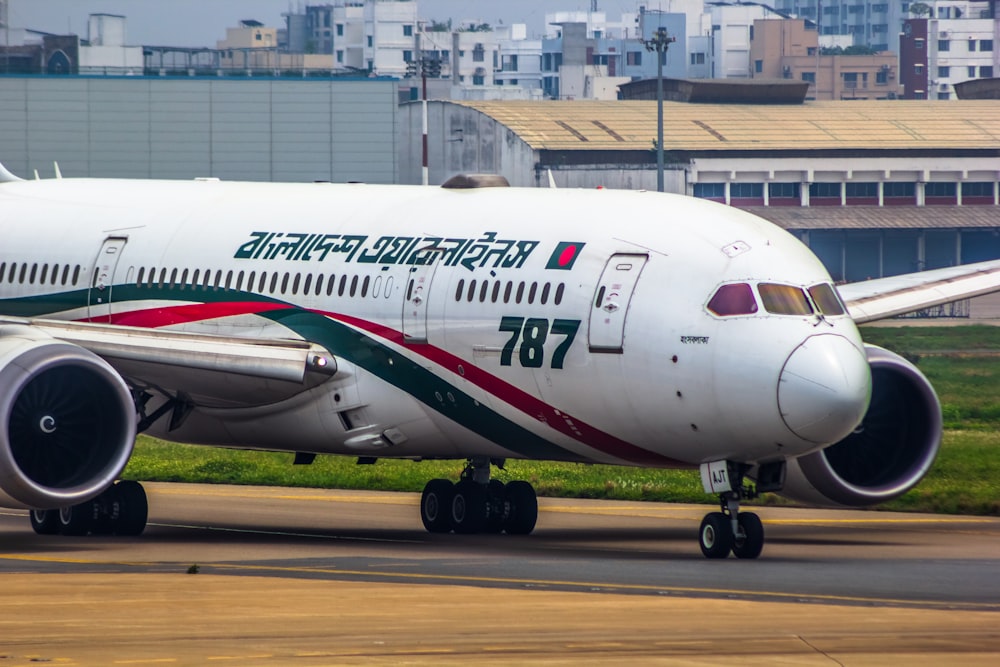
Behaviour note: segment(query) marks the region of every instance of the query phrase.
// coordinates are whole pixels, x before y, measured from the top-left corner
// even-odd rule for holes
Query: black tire
[[[60,532],[59,510],[31,510],[29,513],[31,526],[36,534],[41,535],[54,535]]]
[[[487,494],[486,487],[470,479],[463,479],[454,486],[454,494],[451,505],[451,524],[454,531],[460,534],[473,534],[481,532],[485,527],[488,513]]]
[[[451,529],[450,509],[454,492],[454,486],[449,480],[441,479],[435,479],[428,482],[425,486],[422,494],[420,507],[421,519],[426,530],[432,533],[448,533]]]
[[[113,534],[124,536],[140,536],[146,527],[148,516],[148,503],[146,494],[142,485],[134,481],[122,480],[114,488],[115,497],[114,501],[118,506],[117,515],[112,525]]]
[[[526,481],[512,481],[506,485],[505,490],[507,498],[508,511],[504,524],[504,530],[511,535],[526,535],[531,533],[536,525],[538,512],[537,498],[534,488]]]
[[[733,548],[734,538],[730,518],[721,512],[714,512],[706,515],[701,523],[699,534],[699,542],[703,555],[710,559],[725,559]]]
[[[84,503],[59,509],[58,514],[61,534],[67,536],[79,536],[86,535],[91,532],[95,524],[95,501],[89,501]]]
[[[760,519],[755,513],[739,513],[738,522],[744,534],[742,538],[738,537],[734,538],[732,552],[737,558],[746,559],[756,559],[760,554],[764,544],[764,530]]]

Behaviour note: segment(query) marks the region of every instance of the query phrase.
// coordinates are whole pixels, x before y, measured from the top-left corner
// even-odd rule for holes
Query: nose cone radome
[[[833,334],[823,334],[809,337],[788,357],[780,376],[778,386],[778,403],[781,416],[787,426],[793,433],[807,441],[824,444],[837,442],[854,430],[861,421],[869,404],[871,388],[870,367],[864,353],[845,337]]]

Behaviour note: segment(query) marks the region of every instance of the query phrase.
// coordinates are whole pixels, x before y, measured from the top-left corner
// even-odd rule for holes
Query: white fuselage
[[[7,183],[0,187],[0,315],[76,320],[260,338],[303,338],[324,346],[338,361],[337,375],[279,404],[229,405],[205,401],[170,434],[160,422],[153,430],[176,441],[364,456],[533,458],[671,466],[722,460],[753,462],[795,457],[839,440],[857,424],[866,406],[870,383],[858,329],[847,315],[777,314],[758,304],[754,312],[720,315],[706,307],[721,285],[747,284],[760,305],[759,283],[806,289],[831,282],[821,263],[792,236],[754,216],[707,201],[654,193],[494,188],[467,190],[401,186],[68,180]]]

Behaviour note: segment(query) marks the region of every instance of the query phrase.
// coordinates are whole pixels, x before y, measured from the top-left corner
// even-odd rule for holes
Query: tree
[[[931,12],[931,7],[927,4],[923,2],[917,2],[910,5],[909,9],[909,13],[919,17],[929,15]]]

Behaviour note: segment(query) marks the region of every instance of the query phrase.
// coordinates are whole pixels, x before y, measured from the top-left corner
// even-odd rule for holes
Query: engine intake
[[[872,395],[869,408],[858,428],[843,440],[822,450],[788,462],[785,485],[780,494],[795,500],[821,505],[864,506],[876,504],[896,498],[915,486],[924,476],[935,459],[940,446],[942,427],[941,407],[937,396],[926,377],[912,364],[897,354],[873,345],[865,345],[872,376]]]
[[[98,495],[118,477],[131,455],[136,433],[136,413],[129,389],[114,369],[98,356],[78,346],[56,340],[27,326],[10,325],[0,327],[0,506],[47,509],[77,504]]]

